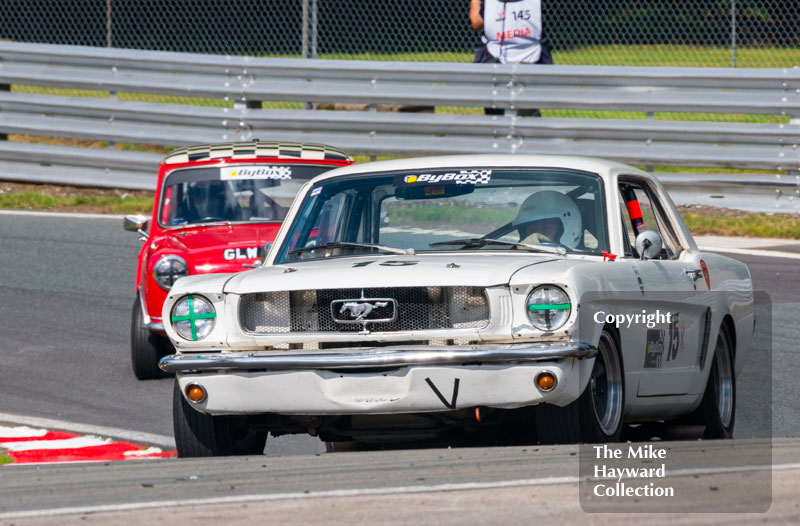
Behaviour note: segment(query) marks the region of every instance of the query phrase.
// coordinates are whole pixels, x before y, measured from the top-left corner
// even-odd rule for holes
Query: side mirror
[[[641,260],[657,258],[663,249],[663,240],[658,232],[651,230],[642,231],[636,238],[635,245],[636,250],[640,256]]]
[[[264,264],[266,260],[270,250],[273,244],[272,242],[268,242],[263,245],[260,250],[261,253],[260,256],[262,266]]]
[[[123,220],[123,230],[137,232],[145,238],[148,236],[149,219],[145,216],[141,215],[126,215]]]

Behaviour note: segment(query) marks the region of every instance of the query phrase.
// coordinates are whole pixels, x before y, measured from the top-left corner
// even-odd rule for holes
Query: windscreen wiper
[[[432,247],[436,246],[461,245],[465,248],[475,248],[489,245],[512,246],[527,250],[563,255],[566,255],[566,248],[539,244],[531,244],[488,238],[465,238],[431,243],[428,245]]]
[[[291,254],[297,254],[318,249],[341,248],[365,248],[378,250],[394,254],[415,255],[415,250],[411,248],[406,249],[374,244],[347,242],[332,242],[328,244],[308,246],[295,249],[289,252]]]

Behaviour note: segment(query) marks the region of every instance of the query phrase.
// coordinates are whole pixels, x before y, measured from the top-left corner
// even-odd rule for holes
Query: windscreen
[[[162,191],[159,208],[159,223],[165,227],[215,222],[282,221],[301,186],[311,178],[333,167],[325,165],[293,164],[270,164],[236,165],[227,164],[223,166],[187,168],[175,170],[167,176]]]
[[[280,263],[364,253],[377,248],[328,246],[337,243],[377,244],[423,252],[454,250],[504,250],[525,249],[521,244],[561,247],[569,252],[600,253],[608,247],[602,180],[595,174],[568,170],[505,168],[464,168],[391,173],[379,173],[323,182],[309,191],[276,260]]]

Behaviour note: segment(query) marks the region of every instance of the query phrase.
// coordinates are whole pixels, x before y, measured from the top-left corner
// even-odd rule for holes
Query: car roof
[[[518,167],[572,169],[596,173],[605,179],[617,174],[623,173],[653,178],[649,174],[631,166],[614,161],[599,158],[579,156],[547,155],[484,154],[422,157],[363,163],[335,169],[319,175],[312,180],[316,182],[338,177],[380,172],[424,170],[448,168],[494,167]]]
[[[264,142],[256,140],[247,142],[235,142],[198,145],[177,149],[168,154],[164,160],[163,164],[174,164],[221,159],[249,159],[263,157],[292,160],[318,160],[353,161],[352,157],[338,149],[324,144],[283,142]]]

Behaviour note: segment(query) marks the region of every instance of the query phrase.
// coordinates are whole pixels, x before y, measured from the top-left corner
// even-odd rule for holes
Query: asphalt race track
[[[206,510],[227,518],[229,513],[276,513],[275,522],[302,507],[310,522],[338,504],[350,522],[375,519],[389,501],[408,509],[390,517],[397,522],[480,522],[479,509],[505,510],[492,519],[513,520],[530,516],[532,504],[540,511],[582,514],[574,487],[577,471],[574,447],[473,449],[363,452],[315,456],[325,449],[317,439],[293,437],[269,441],[267,453],[282,458],[140,461],[121,465],[0,466],[0,524],[24,524],[28,519],[50,524],[47,517],[8,514],[30,510],[152,502],[154,498],[173,501],[172,506],[186,505],[187,517],[201,508],[185,500],[232,496],[231,501],[220,500]],[[130,371],[129,331],[137,253],[140,245],[135,234],[122,231],[120,219],[0,214],[0,413],[61,420],[160,436],[163,446],[171,439],[171,379],[138,382]],[[773,474],[773,518],[788,522],[799,520],[796,498],[788,488],[797,486],[800,441],[790,439],[800,436],[800,404],[795,371],[800,370],[796,342],[800,340],[800,267],[795,260],[736,256],[750,265],[756,289],[767,292],[773,303],[771,368],[768,349],[754,356],[738,386],[737,438],[761,436],[770,419],[762,414],[772,405],[772,432],[776,438],[774,463],[786,466]],[[97,520],[114,511],[116,522],[143,518],[156,523],[159,513],[125,515],[126,507],[73,511]],[[699,479],[726,477],[746,495],[746,476],[703,472]],[[559,503],[536,500],[557,490],[570,496]],[[262,496],[275,493],[291,495],[270,504]],[[526,506],[516,511],[507,507],[509,502],[518,502],[523,494]],[[728,445],[696,441],[711,452]],[[416,501],[414,487],[428,487]],[[714,521],[703,515],[685,523]],[[52,523],[65,523],[63,517],[52,517]],[[360,501],[361,511],[347,504]],[[594,521],[603,522],[603,515],[592,515]],[[436,499],[424,495],[443,491]],[[548,483],[530,482],[544,476]],[[751,391],[758,399],[744,398]],[[387,491],[364,491],[384,487]]]

